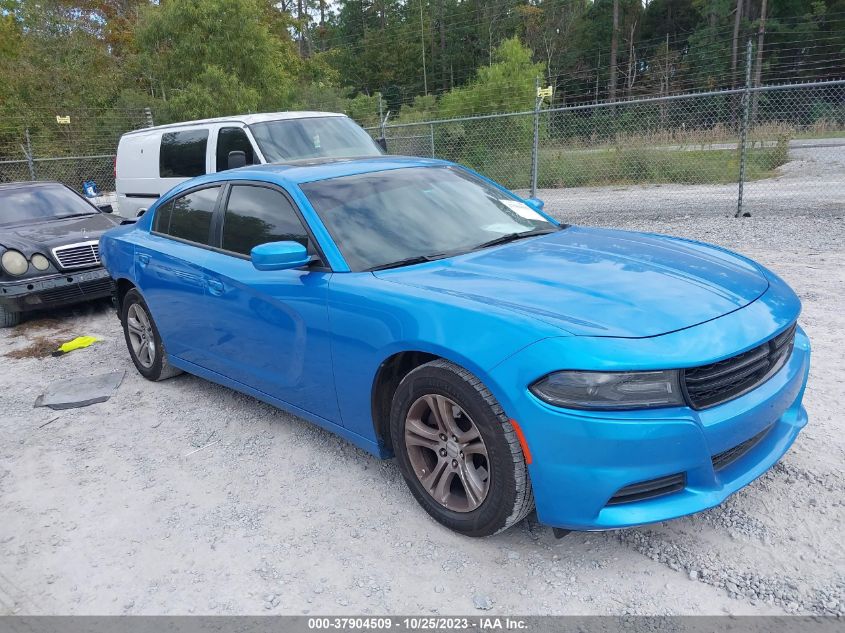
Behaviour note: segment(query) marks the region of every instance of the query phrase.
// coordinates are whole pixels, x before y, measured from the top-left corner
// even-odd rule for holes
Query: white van
[[[380,147],[361,127],[343,114],[317,112],[283,112],[233,116],[159,126],[126,133],[120,138],[115,165],[118,212],[124,217],[133,218],[141,214],[159,197],[171,188],[189,178],[250,164],[284,162],[311,158],[377,156],[383,153]]]

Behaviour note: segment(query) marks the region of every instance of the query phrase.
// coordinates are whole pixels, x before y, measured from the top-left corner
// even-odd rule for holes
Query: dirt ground
[[[747,253],[782,275],[797,290],[805,306],[801,322],[812,340],[815,354],[805,401],[811,421],[781,464],[714,510],[658,525],[607,533],[574,533],[559,541],[532,517],[504,534],[478,541],[459,536],[434,523],[414,502],[392,461],[382,462],[304,421],[245,396],[186,374],[156,385],[142,379],[131,364],[115,314],[105,302],[38,317],[0,336],[0,614],[296,614],[319,613],[718,614],[845,613],[845,548],[842,533],[845,481],[844,385],[845,209],[836,205],[792,214],[766,208],[743,220],[670,206],[609,215],[561,198],[549,208],[567,221],[669,233],[715,242]],[[126,380],[108,402],[63,412],[32,408],[37,395],[53,380],[126,368]],[[98,335],[103,341],[57,359],[45,354],[52,341],[79,335]],[[802,169],[800,156],[786,171]]]

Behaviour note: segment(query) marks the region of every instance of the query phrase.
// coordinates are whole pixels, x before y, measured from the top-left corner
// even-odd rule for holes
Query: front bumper
[[[54,274],[11,282],[0,282],[0,303],[9,311],[18,312],[51,308],[99,298],[112,296],[114,284],[106,270],[100,267],[80,271]]]
[[[769,380],[743,396],[700,412],[687,407],[632,411],[598,412],[566,410],[546,405],[527,390],[508,403],[506,410],[521,426],[533,458],[529,468],[540,522],[570,530],[599,530],[621,528],[680,517],[715,506],[764,473],[784,455],[808,420],[801,403],[809,370],[810,346],[804,331],[797,328],[793,353],[784,367]],[[654,498],[617,503],[610,502],[625,487],[679,474],[683,485]],[[752,446],[726,466],[713,458],[747,442]]]

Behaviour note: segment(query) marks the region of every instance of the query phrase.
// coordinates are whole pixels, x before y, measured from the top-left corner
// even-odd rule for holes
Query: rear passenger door
[[[210,368],[231,379],[251,387],[297,408],[336,423],[340,423],[331,363],[327,300],[328,284],[331,272],[323,266],[321,256],[293,201],[284,191],[266,183],[246,183],[239,181],[230,185],[218,213],[220,224],[218,249],[210,253],[205,261],[208,293],[206,316],[210,321],[212,334],[208,349]],[[252,264],[249,251],[258,244],[289,240],[301,242],[314,257],[314,264],[298,269],[260,272]]]
[[[203,266],[210,252],[214,214],[224,188],[219,184],[212,186],[202,186],[179,195],[156,210],[151,233],[137,244],[135,253],[136,279],[156,323],[168,353],[198,365],[205,365],[209,340],[208,321],[203,312],[205,297],[205,278]]]

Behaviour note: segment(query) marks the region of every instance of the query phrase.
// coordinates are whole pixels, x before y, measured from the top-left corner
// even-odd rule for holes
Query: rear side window
[[[230,152],[235,151],[244,151],[247,165],[251,165],[255,163],[252,145],[243,129],[239,128],[223,128],[218,131],[216,158],[216,171],[220,172],[228,169],[228,157]]]
[[[153,225],[153,231],[163,233],[168,233],[173,206],[173,200],[157,208]]]
[[[238,185],[231,188],[224,218],[222,249],[247,256],[254,246],[268,242],[285,241],[296,241],[307,247],[309,254],[314,252],[307,233],[292,204],[282,193],[273,189],[258,186]]]
[[[162,134],[160,152],[160,178],[188,178],[198,176],[206,173],[206,151],[209,133],[207,129],[167,132]]]
[[[194,191],[177,198],[158,210],[155,220],[155,231],[177,238],[204,245],[210,244],[210,232],[213,214],[221,187],[218,186]]]

